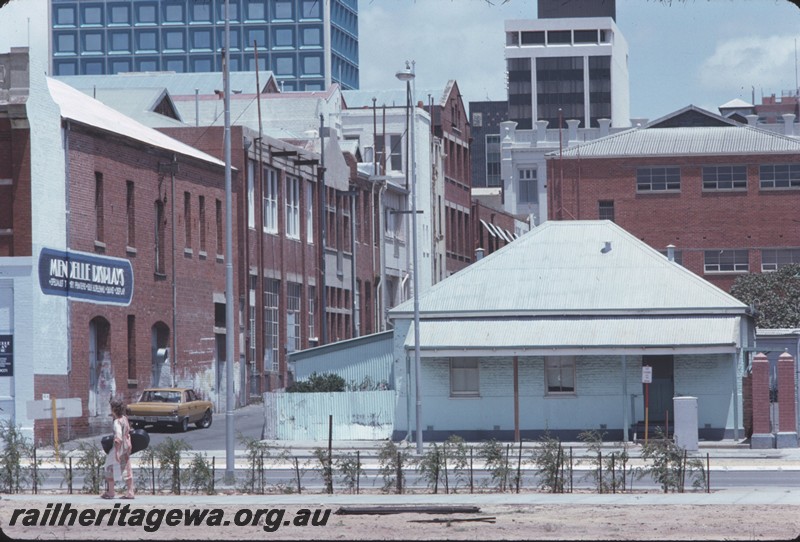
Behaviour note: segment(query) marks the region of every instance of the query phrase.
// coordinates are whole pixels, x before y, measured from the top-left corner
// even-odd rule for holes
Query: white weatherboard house
[[[605,430],[607,439],[631,438],[644,418],[643,364],[652,367],[652,381],[649,385],[649,417],[651,424],[673,423],[673,396],[697,397],[699,437],[708,439],[743,438],[741,382],[746,356],[754,341],[754,325],[747,306],[669,259],[609,221],[550,221],[523,235],[520,239],[443,281],[420,296],[420,326],[422,426],[424,440],[441,440],[454,433],[469,439],[538,438],[545,430],[563,438],[574,438],[585,429]],[[394,321],[394,360],[398,400],[393,437],[415,437],[415,398],[413,304],[411,300],[389,311]]]

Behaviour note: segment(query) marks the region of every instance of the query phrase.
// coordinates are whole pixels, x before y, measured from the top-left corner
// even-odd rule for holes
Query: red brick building
[[[556,220],[585,219],[610,219],[653,247],[666,253],[668,245],[674,245],[675,261],[727,291],[737,276],[747,272],[770,271],[788,263],[800,263],[800,226],[793,223],[800,200],[800,139],[743,125],[695,107],[690,106],[646,125],[565,149],[561,158],[557,153],[548,154],[548,198],[549,218]]]

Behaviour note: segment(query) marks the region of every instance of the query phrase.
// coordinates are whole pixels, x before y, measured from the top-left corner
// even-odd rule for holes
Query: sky
[[[658,118],[689,105],[694,105],[718,113],[718,106],[736,98],[761,104],[761,97],[792,91],[798,87],[798,49],[800,45],[800,8],[786,0],[617,0],[616,24],[629,43],[630,117]],[[360,89],[396,89],[401,86],[394,76],[410,60],[415,61],[417,89],[443,89],[450,78],[457,81],[466,106],[469,101],[505,100],[504,21],[510,19],[535,19],[537,13],[535,0],[418,0],[359,0]]]

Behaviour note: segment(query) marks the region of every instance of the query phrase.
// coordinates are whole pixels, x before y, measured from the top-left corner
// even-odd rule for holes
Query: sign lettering
[[[133,270],[129,261],[125,259],[108,257],[73,251],[61,251],[45,248],[40,253],[38,270],[40,286],[44,294],[68,297],[72,299],[102,304],[130,305],[133,293]]]

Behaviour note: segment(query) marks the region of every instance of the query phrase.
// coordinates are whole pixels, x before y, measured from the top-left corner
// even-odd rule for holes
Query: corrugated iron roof
[[[148,127],[60,81],[48,77],[47,82],[49,91],[53,99],[60,109],[63,118],[113,133],[154,146],[221,166],[226,164],[212,156]]]
[[[108,75],[92,75],[58,76],[57,79],[81,90],[88,90],[94,87],[111,88],[166,88],[172,96],[187,95],[194,96],[197,88],[200,95],[208,95],[224,89],[222,72],[173,73],[169,72],[137,72]],[[255,93],[258,87],[256,83],[256,72],[230,72],[230,87],[232,92]],[[272,72],[261,72],[259,76],[259,81],[262,91],[268,86],[270,79],[274,79]]]
[[[744,313],[746,305],[666,257],[610,221],[549,221],[525,234],[515,241],[433,286],[418,299],[422,318],[472,316],[476,317],[569,314],[691,314]],[[410,300],[389,311],[393,318],[409,318],[414,305]]]
[[[563,149],[561,154],[566,158],[602,158],[625,157],[746,154],[775,154],[800,152],[800,140],[746,125],[736,126],[649,128],[636,128]],[[546,154],[548,158],[559,157],[559,151]]]
[[[528,354],[546,354],[571,348],[585,350],[587,354],[599,350],[626,349],[703,348],[707,351],[733,352],[739,343],[739,330],[740,318],[735,316],[714,317],[668,317],[572,318],[484,319],[423,321],[420,325],[420,348],[428,351],[491,350],[523,350]],[[413,331],[409,331],[405,341],[406,348],[414,348]]]

